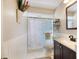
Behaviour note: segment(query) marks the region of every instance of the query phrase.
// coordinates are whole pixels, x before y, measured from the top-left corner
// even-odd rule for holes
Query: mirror
[[[66,29],[77,29],[77,2],[72,3],[74,4],[69,5],[66,9]]]

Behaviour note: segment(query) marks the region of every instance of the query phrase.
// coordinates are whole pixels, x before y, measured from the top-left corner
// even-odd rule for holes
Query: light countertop
[[[76,52],[77,45],[76,42],[71,41],[65,38],[59,38],[54,40],[56,40],[56,41],[67,47]]]

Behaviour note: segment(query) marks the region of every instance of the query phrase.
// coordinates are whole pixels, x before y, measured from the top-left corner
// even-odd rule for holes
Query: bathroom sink
[[[77,47],[76,41],[70,41],[72,40],[69,41],[63,42],[68,45],[65,45],[69,47],[73,50],[76,51]]]

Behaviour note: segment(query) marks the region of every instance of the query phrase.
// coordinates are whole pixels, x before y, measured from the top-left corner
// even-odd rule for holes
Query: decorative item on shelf
[[[60,28],[60,19],[55,19],[55,21],[53,21],[54,28],[55,26],[57,30],[58,29]]]
[[[24,12],[27,8],[28,10],[29,5],[29,1],[27,0],[19,0],[17,1],[18,3],[18,9]]]

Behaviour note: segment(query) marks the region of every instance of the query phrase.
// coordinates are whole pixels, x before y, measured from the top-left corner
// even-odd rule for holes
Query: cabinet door
[[[71,50],[70,51],[70,59],[76,59],[76,52],[75,52]]]
[[[68,48],[64,46],[63,47],[63,52],[62,59],[76,59],[76,53]]]
[[[54,41],[54,59],[61,59],[62,57],[62,50],[61,46],[58,42]]]
[[[63,54],[62,59],[70,59],[70,53],[69,49],[63,46]]]

